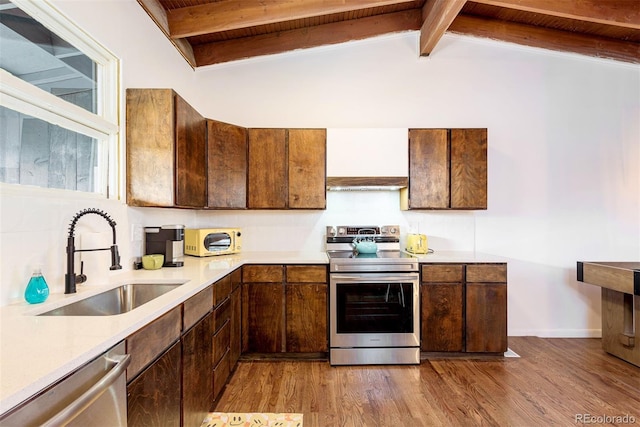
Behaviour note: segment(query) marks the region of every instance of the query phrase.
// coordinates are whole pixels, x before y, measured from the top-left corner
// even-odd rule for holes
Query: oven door
[[[351,273],[347,274],[330,274],[330,348],[344,348],[415,347],[419,346],[419,273]]]

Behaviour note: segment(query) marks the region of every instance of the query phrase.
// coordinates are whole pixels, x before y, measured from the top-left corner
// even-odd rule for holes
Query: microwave
[[[188,255],[203,257],[208,256],[234,254],[240,252],[242,245],[242,234],[240,228],[203,228],[199,229],[184,229],[184,253]]]

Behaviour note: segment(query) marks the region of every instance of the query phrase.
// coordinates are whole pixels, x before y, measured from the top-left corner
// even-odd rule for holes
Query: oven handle
[[[364,281],[369,282],[374,282],[405,281],[409,281],[418,280],[418,274],[406,275],[402,276],[400,275],[395,276],[391,275],[385,276],[377,276],[372,277],[371,275],[345,275],[331,274],[331,279],[350,282],[360,282]]]

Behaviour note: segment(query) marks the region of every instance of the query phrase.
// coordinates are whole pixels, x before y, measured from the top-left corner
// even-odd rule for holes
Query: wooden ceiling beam
[[[640,2],[636,0],[582,0],[576,1],[542,0],[472,0],[477,3],[554,16],[603,24],[619,26],[636,29],[640,29]]]
[[[427,56],[431,54],[436,45],[460,11],[466,2],[466,0],[427,0],[422,10],[422,15],[423,23],[420,30],[420,56]]]
[[[223,0],[215,2],[170,10],[167,13],[171,38],[177,39],[205,34],[226,31],[313,17],[397,4],[412,3],[408,0],[292,0],[285,1],[275,0],[246,1],[242,2],[235,0]]]
[[[449,32],[486,38],[557,51],[571,52],[589,56],[617,60],[636,64],[640,63],[640,43],[623,41],[613,39],[582,34],[493,19],[460,14],[449,27]]]
[[[194,46],[194,52],[198,66],[217,64],[257,56],[281,53],[294,50],[334,44],[363,39],[389,33],[419,30],[421,25],[421,13],[419,9],[410,10],[327,24],[311,27],[224,41],[215,42]]]
[[[160,29],[169,39],[179,52],[194,69],[196,66],[196,62],[191,45],[187,40],[177,39],[171,39],[169,31],[169,26],[166,12],[158,0],[137,0],[138,2]]]

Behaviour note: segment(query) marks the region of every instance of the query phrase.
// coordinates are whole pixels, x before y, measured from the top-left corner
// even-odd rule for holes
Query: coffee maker
[[[184,225],[164,225],[160,227],[145,227],[144,229],[146,238],[145,255],[154,254],[160,254],[164,255],[164,262],[163,267],[180,267],[184,265],[183,259],[184,255]]]

